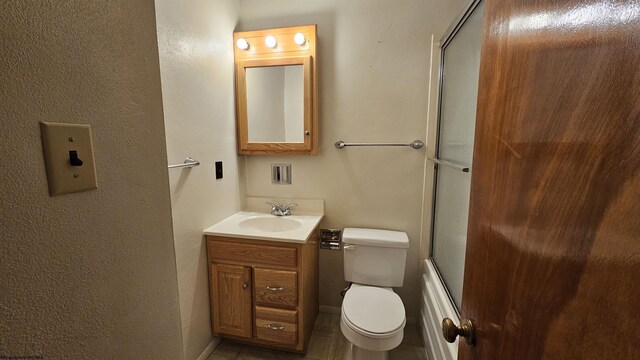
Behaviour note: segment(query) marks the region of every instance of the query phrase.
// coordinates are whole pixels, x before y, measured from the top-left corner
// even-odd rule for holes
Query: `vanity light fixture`
[[[241,49],[242,50],[248,50],[250,46],[248,42],[243,38],[239,38],[236,43],[237,47]]]
[[[302,46],[306,43],[306,39],[303,33],[296,33],[294,37],[294,41],[297,45]]]
[[[277,46],[277,41],[275,37],[271,35],[270,35],[265,38],[265,42],[266,46],[273,49],[274,48]]]

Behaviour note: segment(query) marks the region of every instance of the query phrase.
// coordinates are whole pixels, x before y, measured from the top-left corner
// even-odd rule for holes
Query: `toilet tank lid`
[[[394,248],[409,248],[409,240],[407,235],[405,232],[375,229],[355,228],[344,228],[342,235],[342,241],[346,244],[364,245],[371,246]]]

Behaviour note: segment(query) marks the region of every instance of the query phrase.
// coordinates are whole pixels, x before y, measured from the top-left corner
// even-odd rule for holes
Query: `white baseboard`
[[[320,305],[319,307],[319,311],[323,313],[337,314],[341,314],[341,308],[339,307],[328,306]],[[414,317],[406,317],[406,323],[412,325],[416,325],[418,320]]]
[[[221,339],[218,337],[214,337],[212,341],[210,343],[204,350],[201,354],[197,359],[198,360],[207,360],[218,344],[220,343]]]

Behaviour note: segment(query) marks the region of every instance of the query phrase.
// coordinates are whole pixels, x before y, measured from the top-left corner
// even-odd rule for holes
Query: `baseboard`
[[[339,307],[328,306],[320,305],[319,307],[319,311],[323,313],[337,314],[341,314],[341,308]],[[418,320],[414,317],[406,317],[406,323],[412,325],[416,325]]]
[[[198,360],[207,360],[218,344],[220,343],[221,339],[218,337],[214,337],[212,341],[210,343],[204,350],[201,354],[197,359]]]

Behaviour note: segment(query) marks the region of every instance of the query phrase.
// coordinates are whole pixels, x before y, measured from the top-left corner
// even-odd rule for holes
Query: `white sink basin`
[[[250,217],[239,222],[238,225],[241,229],[249,229],[267,232],[279,232],[292,231],[298,229],[302,226],[301,222],[292,218],[281,216],[266,215],[264,216],[258,216]]]
[[[233,215],[204,230],[204,235],[224,236],[240,238],[258,239],[299,243],[306,243],[313,231],[318,225],[323,216],[322,214],[296,214],[288,216],[276,216],[266,213],[241,211]]]

